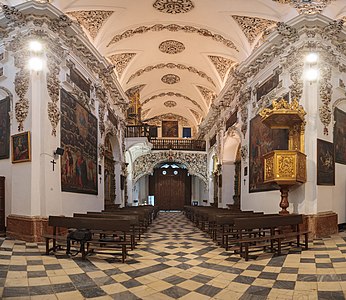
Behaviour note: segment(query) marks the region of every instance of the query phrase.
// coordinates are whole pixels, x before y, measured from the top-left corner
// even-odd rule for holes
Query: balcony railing
[[[204,140],[182,139],[175,139],[151,138],[150,142],[154,145],[153,146],[152,150],[171,150],[169,149],[176,150],[197,151],[206,151],[206,143]]]

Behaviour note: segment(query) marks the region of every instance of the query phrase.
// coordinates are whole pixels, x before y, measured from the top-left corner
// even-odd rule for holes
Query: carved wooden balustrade
[[[183,139],[175,139],[151,138],[150,142],[154,145],[153,146],[152,150],[177,150],[196,151],[206,151],[206,144],[205,140]]]

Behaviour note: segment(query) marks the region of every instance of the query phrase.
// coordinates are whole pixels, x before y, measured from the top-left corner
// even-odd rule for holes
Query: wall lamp
[[[58,156],[62,156],[64,153],[64,149],[59,147],[57,147],[57,149],[53,152],[55,160],[56,159],[58,158]]]

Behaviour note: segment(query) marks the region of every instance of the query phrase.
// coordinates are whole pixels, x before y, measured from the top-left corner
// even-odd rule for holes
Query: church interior
[[[98,0],[0,0],[0,299],[6,299],[346,299],[346,0]]]

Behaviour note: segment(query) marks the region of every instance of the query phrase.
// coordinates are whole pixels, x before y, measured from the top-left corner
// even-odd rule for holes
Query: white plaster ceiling
[[[110,59],[114,55],[112,62],[116,65],[115,72],[124,91],[137,86],[142,86],[140,97],[146,119],[170,113],[184,117],[196,126],[207,113],[211,103],[202,93],[201,89],[217,96],[226,83],[229,70],[248,57],[261,40],[264,29],[269,29],[279,21],[287,21],[300,13],[289,3],[297,0],[158,0],[162,4],[169,3],[181,7],[192,2],[193,8],[187,12],[165,13],[160,11],[153,6],[156,0],[52,0],[51,3],[80,23],[87,35],[101,54]],[[312,0],[318,2],[328,2],[322,13],[334,19],[346,16],[346,0]],[[163,53],[159,49],[159,45],[166,40],[178,41],[184,45],[184,51],[176,54]],[[173,84],[162,83],[161,78],[168,74],[179,76],[180,82]],[[176,106],[164,106],[166,101],[174,101]],[[205,34],[197,33],[198,29],[209,30]],[[10,5],[14,5],[21,1],[5,1]],[[188,25],[192,33],[181,28]],[[174,32],[172,24],[180,26]],[[161,27],[157,26],[153,30],[153,26],[161,23]],[[133,31],[141,26],[141,30]],[[215,64],[215,59],[221,60]],[[118,35],[118,41],[114,40]]]

